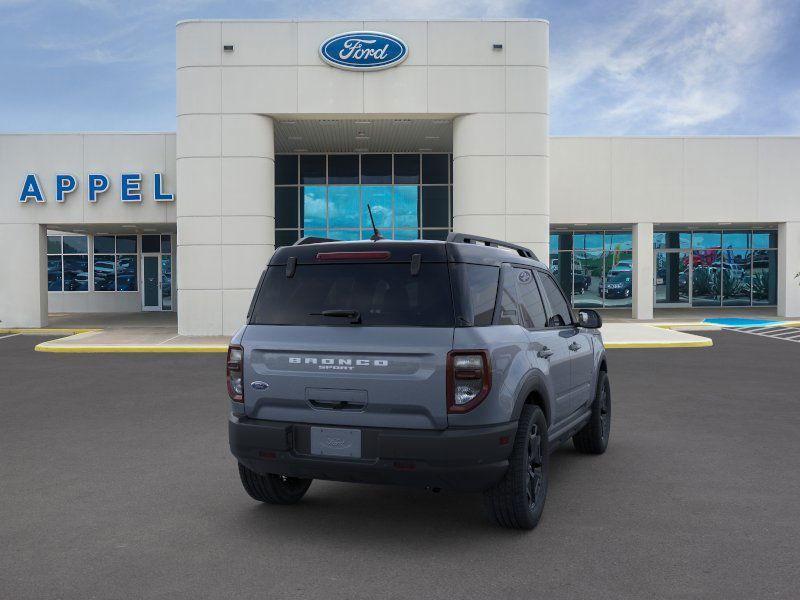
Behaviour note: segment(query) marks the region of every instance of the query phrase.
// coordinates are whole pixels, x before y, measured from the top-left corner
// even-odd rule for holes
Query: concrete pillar
[[[177,149],[179,199],[177,209],[178,245],[178,330],[181,335],[230,335],[244,323],[248,306],[259,277],[274,248],[274,137],[273,120],[269,117],[255,114],[207,115],[179,115]]]
[[[653,249],[653,223],[638,223],[633,225],[632,238],[633,244],[632,317],[635,319],[648,320],[653,318],[654,295],[653,280],[653,264],[654,260]]]
[[[48,320],[46,234],[46,227],[36,224],[0,224],[0,238],[6,251],[0,254],[0,324],[0,328],[21,327],[45,327]]]
[[[532,249],[543,262],[547,263],[549,235],[549,186],[548,115],[543,113],[526,113],[490,114],[479,113],[460,116],[454,120],[453,141],[453,168],[454,186],[453,227],[455,231],[492,237],[519,244]]]
[[[800,222],[787,222],[779,224],[778,232],[778,286],[777,313],[779,317],[800,318],[800,275],[796,275],[800,272]]]

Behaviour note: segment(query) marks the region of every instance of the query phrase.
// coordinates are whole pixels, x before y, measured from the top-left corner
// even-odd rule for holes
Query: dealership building
[[[444,239],[451,230],[493,237],[530,247],[555,272],[576,306],[614,308],[637,319],[649,319],[661,307],[749,307],[787,317],[800,317],[800,203],[800,137],[550,137],[548,133],[548,22],[537,20],[468,20],[460,21],[188,21],[177,24],[177,133],[0,134],[0,327],[46,326],[49,312],[177,311],[179,334],[228,335],[243,323],[255,285],[274,248],[308,235],[350,240],[371,236],[368,204],[384,237],[397,239]]]

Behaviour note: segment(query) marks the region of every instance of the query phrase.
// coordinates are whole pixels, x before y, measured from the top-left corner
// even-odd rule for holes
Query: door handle
[[[568,347],[570,351],[578,351],[581,347],[580,345],[575,342],[572,342]]]
[[[554,352],[544,345],[537,353],[538,358],[543,358],[547,359],[551,357],[552,356]]]

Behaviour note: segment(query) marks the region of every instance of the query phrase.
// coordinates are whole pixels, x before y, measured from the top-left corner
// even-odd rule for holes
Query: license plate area
[[[352,458],[362,458],[361,443],[361,430],[357,429],[336,428],[328,427],[310,427],[310,454],[320,456],[330,456]]]

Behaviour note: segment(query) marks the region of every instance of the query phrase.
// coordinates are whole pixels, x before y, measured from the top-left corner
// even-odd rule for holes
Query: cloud
[[[552,93],[554,106],[566,106],[573,102],[583,106],[589,104],[604,107],[595,113],[596,121],[620,133],[648,131],[661,133],[686,132],[730,115],[739,108],[747,97],[750,77],[762,61],[780,45],[785,12],[778,3],[770,0],[707,0],[703,2],[671,0],[654,9],[639,3],[623,20],[608,23],[593,35],[554,55],[552,61]]]

